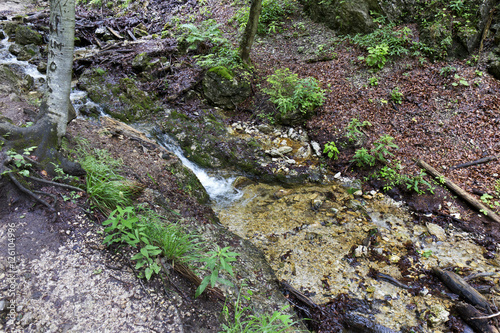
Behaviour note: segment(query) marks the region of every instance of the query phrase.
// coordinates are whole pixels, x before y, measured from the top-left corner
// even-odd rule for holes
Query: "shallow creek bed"
[[[244,195],[229,207],[214,207],[221,223],[240,236],[248,239],[261,249],[280,280],[286,282],[318,305],[325,305],[344,293],[350,298],[359,300],[365,305],[357,309],[360,315],[393,330],[428,332],[452,331],[456,315],[452,308],[456,299],[447,290],[432,271],[434,267],[451,269],[464,275],[489,272],[490,276],[478,283],[487,284],[498,292],[500,263],[495,259],[486,259],[483,255],[486,249],[475,244],[471,234],[455,229],[451,224],[443,228],[435,223],[419,224],[402,204],[373,191],[364,195],[359,191],[351,194],[340,184],[286,188],[275,185],[258,184],[254,183],[243,188]],[[498,295],[492,298],[493,303],[498,300]]]

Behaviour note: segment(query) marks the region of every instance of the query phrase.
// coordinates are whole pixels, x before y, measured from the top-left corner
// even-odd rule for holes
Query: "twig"
[[[481,277],[485,277],[496,276],[499,274],[496,272],[481,272],[479,273],[475,273],[463,278],[466,282],[467,281]]]
[[[464,168],[467,167],[484,163],[489,163],[487,162],[493,161],[499,158],[498,154],[497,156],[491,156],[483,158],[473,161],[465,163],[450,167],[450,169]]]
[[[485,316],[484,316],[469,318],[473,320],[486,319],[494,318],[495,317],[500,316],[500,312],[497,313]]]
[[[41,178],[29,176],[26,177],[26,178],[34,180],[40,182],[64,188],[71,190],[82,192],[84,192],[85,191],[80,188],[69,185],[56,182],[47,180]]]

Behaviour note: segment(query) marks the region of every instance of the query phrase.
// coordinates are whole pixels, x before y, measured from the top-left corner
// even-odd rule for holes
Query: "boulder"
[[[16,28],[15,33],[15,37],[16,43],[22,45],[26,45],[31,44],[40,45],[43,43],[43,39],[41,34],[33,30],[29,27],[24,25],[18,25]]]
[[[499,53],[490,52],[488,55],[487,64],[487,68],[488,72],[498,80],[500,80],[500,54],[499,56],[500,50],[496,49],[499,51]]]
[[[250,81],[248,72],[232,73],[234,72],[223,66],[217,66],[208,70],[202,82],[204,94],[208,101],[217,106],[226,109],[235,109],[236,105],[242,102],[250,96],[251,90]]]
[[[345,34],[368,33],[374,30],[377,26],[371,17],[370,12],[381,12],[381,9],[376,0],[363,0],[359,1],[353,0],[332,0],[328,1],[318,0],[306,0],[304,3],[304,9],[309,16],[315,21],[325,23],[329,28],[334,29],[339,32]]]

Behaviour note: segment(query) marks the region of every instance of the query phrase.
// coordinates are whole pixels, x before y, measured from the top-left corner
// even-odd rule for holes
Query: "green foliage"
[[[174,262],[179,262],[187,264],[196,260],[200,257],[201,249],[200,241],[198,236],[186,233],[181,227],[173,223],[167,223],[162,220],[165,218],[157,214],[150,210],[143,210],[145,209],[139,211],[139,219],[146,221],[144,232],[152,243],[160,247],[162,251],[162,255],[166,258]]]
[[[385,19],[379,18],[378,22],[381,27],[369,34],[358,34],[350,38],[352,41],[360,46],[370,49],[378,48],[380,49],[375,52],[380,53],[379,58],[387,56],[401,56],[409,54],[412,43],[412,31],[407,27],[398,28],[394,23],[385,24]],[[384,47],[384,49],[380,48]]]
[[[356,150],[352,160],[351,161],[357,163],[355,164],[359,167],[369,167],[375,166],[376,160],[374,156],[370,155],[367,149],[365,148],[361,148]]]
[[[196,50],[203,43],[210,44],[214,46],[222,44],[227,41],[223,36],[219,28],[220,25],[216,23],[213,19],[209,19],[202,23],[201,28],[191,23],[183,24],[179,27],[186,29],[188,33],[179,38],[185,38],[185,40],[188,44],[188,50]]]
[[[455,74],[454,77],[454,83],[453,81],[452,86],[456,87],[460,85],[463,86],[467,86],[468,88],[469,84],[468,81],[461,77],[457,74]]]
[[[336,146],[335,142],[331,141],[331,142],[326,143],[324,147],[323,153],[326,153],[329,158],[332,159],[337,160],[338,158],[339,151],[337,147]]]
[[[450,75],[451,73],[455,73],[457,70],[457,68],[450,65],[447,66],[440,69],[440,75],[446,77]]]
[[[270,75],[267,79],[270,87],[261,89],[269,95],[272,102],[275,103],[279,111],[284,114],[298,109],[301,113],[306,113],[313,110],[323,104],[325,100],[324,91],[320,88],[319,83],[315,78],[310,77],[299,79],[297,74],[292,73],[288,68],[275,70],[275,74]]]
[[[391,92],[391,98],[394,103],[398,104],[402,104],[403,94],[399,91],[399,87],[395,87]]]
[[[221,333],[244,333],[259,332],[276,333],[287,332],[291,330],[294,323],[290,315],[283,314],[281,311],[285,310],[290,306],[286,306],[280,311],[274,311],[273,314],[262,314],[256,313],[250,306],[243,306],[240,293],[234,306],[234,318],[231,318],[229,306],[224,305],[223,312],[222,311],[223,317],[226,322],[222,324],[222,329]],[[243,298],[249,302],[253,294],[251,290],[247,290],[247,295],[243,295]]]
[[[373,47],[368,47],[367,49],[369,54],[366,58],[366,62],[368,66],[373,67],[378,67],[379,69],[383,68],[385,64],[387,61],[386,55],[388,55],[389,51],[389,47],[385,44],[381,44]]]
[[[400,149],[399,148],[394,142],[393,144],[394,139],[393,137],[386,134],[384,134],[384,135],[374,142],[374,146],[371,150],[371,152],[375,158],[376,159],[381,162],[387,162],[386,157],[389,156],[393,156],[395,155],[388,150],[392,148],[396,149]]]
[[[421,171],[419,175],[411,177],[405,176],[403,178],[406,184],[407,188],[408,189],[414,191],[419,194],[423,194],[427,191],[428,191],[432,194],[434,194],[434,187],[427,181],[423,178],[425,176],[425,172]],[[425,189],[420,189],[423,185]]]
[[[11,161],[15,168],[16,169],[9,169],[2,172],[2,175],[12,172],[16,172],[23,176],[28,177],[30,173],[28,169],[32,166],[30,162],[25,159],[25,157],[29,156],[32,151],[36,149],[36,145],[32,147],[29,147],[24,149],[22,154],[17,152],[12,149],[7,151],[6,154]]]
[[[495,197],[487,193],[484,193],[480,198],[481,201],[488,206],[493,209],[496,207],[500,207],[500,201],[498,200],[493,201],[493,200]],[[497,191],[497,195],[500,196],[500,191]],[[498,182],[497,180],[497,184],[499,184]]]
[[[346,128],[346,131],[345,136],[348,138],[349,142],[355,142],[360,140],[364,135],[364,134],[360,129],[367,126],[372,126],[370,122],[366,121],[360,122],[357,118],[353,118],[350,122]]]
[[[370,78],[369,79],[369,84],[372,86],[378,86],[379,82],[377,77],[372,77]]]
[[[296,8],[295,3],[291,0],[263,0],[261,13],[259,19],[259,24],[257,30],[258,35],[263,35],[271,33],[275,33],[281,31],[281,23],[285,21],[288,16],[292,15]],[[248,21],[249,15],[249,6],[245,6],[238,10],[232,19],[232,21],[237,21],[242,32]]]
[[[122,163],[120,159],[115,159],[110,155],[108,151],[100,149],[91,149],[83,139],[75,152],[83,169],[87,172],[86,179],[86,190],[92,205],[105,212],[108,212],[115,209],[119,206],[125,207],[131,205],[133,197],[140,191],[140,187],[135,183],[127,180],[122,176],[118,174]]]
[[[139,223],[139,219],[136,215],[134,207],[130,206],[122,208],[119,205],[109,216],[107,220],[103,222],[103,226],[108,226],[103,230],[110,234],[105,237],[103,243],[108,246],[115,243],[126,244],[134,248],[141,245],[139,252],[130,259],[136,261],[135,269],[143,269],[146,279],[149,280],[153,273],[158,273],[161,268],[158,264],[155,259],[162,251],[159,247],[151,244],[148,236],[145,232],[146,227],[143,223]]]
[[[221,249],[217,244],[216,246],[216,250],[212,250],[207,253],[208,257],[202,258],[199,260],[206,263],[204,269],[207,269],[211,271],[211,274],[205,277],[197,289],[194,297],[197,297],[203,293],[206,288],[209,284],[213,288],[217,282],[231,286],[233,286],[231,282],[223,278],[219,277],[219,272],[222,270],[227,272],[232,276],[234,276],[233,270],[230,263],[236,261],[239,254],[234,252],[229,251],[230,247],[225,247]]]

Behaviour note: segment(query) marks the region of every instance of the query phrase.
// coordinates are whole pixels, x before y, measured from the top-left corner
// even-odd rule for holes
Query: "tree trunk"
[[[262,0],[253,0],[251,5],[249,14],[249,18],[244,31],[240,45],[240,56],[242,60],[245,64],[250,64],[250,53],[254,40],[257,31],[262,4]]]
[[[74,42],[75,12],[75,0],[50,0],[50,23],[49,50],[47,68],[47,93],[46,91],[47,114],[50,120],[57,125],[57,135],[59,138],[65,134],[68,121],[68,113],[70,105],[69,97],[71,88],[71,82],[73,58]]]

